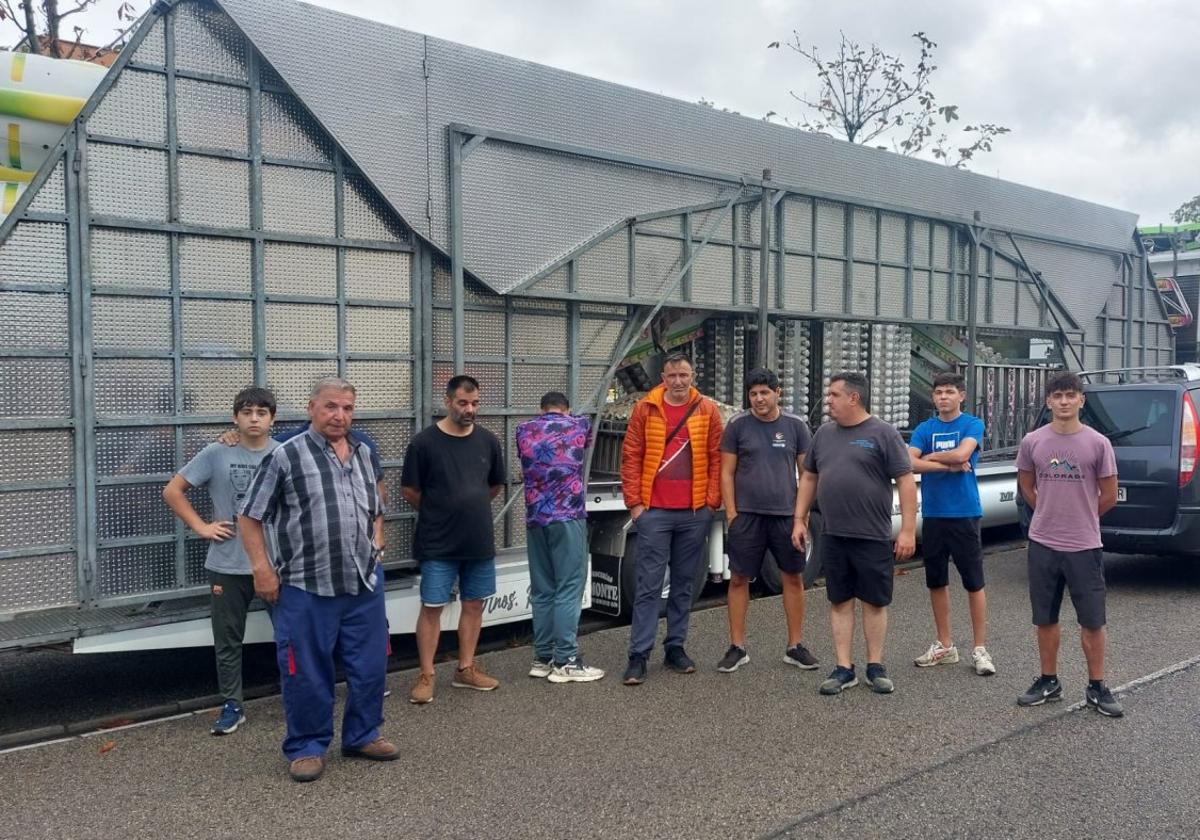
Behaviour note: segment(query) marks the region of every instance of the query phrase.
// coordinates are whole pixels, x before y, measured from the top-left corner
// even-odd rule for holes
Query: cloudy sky
[[[911,33],[920,30],[939,43],[934,89],[941,102],[957,104],[965,121],[993,121],[1013,130],[971,166],[976,171],[1137,212],[1144,224],[1166,222],[1172,209],[1200,191],[1200,108],[1194,103],[1200,81],[1200,4],[1183,0],[1008,0],[1002,3],[967,0],[675,0],[316,0],[316,4],[432,35],[691,101],[705,98],[755,118],[772,110],[796,120],[801,113],[789,90],[816,92],[814,80],[794,52],[765,48],[798,32],[804,43],[833,48],[840,30],[852,38],[913,56]],[[103,0],[82,21],[94,33],[108,30],[117,1]]]

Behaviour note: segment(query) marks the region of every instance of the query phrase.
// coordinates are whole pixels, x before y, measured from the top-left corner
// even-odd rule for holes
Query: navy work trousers
[[[686,641],[693,585],[699,565],[707,562],[702,550],[712,517],[712,510],[706,507],[696,511],[648,508],[637,518],[636,595],[632,618],[629,655],[647,656],[655,643],[664,579],[669,568],[669,590],[667,610],[667,630],[664,647],[683,646]]]

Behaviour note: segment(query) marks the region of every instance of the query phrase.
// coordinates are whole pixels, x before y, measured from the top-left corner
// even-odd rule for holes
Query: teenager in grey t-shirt
[[[209,444],[180,470],[179,474],[192,487],[206,487],[213,504],[213,521],[235,523],[241,504],[261,461],[280,444],[269,438],[264,448],[255,451],[240,444],[232,447],[219,443]],[[251,567],[240,540],[236,535],[226,540],[210,540],[205,566],[208,570],[228,574],[251,575]]]

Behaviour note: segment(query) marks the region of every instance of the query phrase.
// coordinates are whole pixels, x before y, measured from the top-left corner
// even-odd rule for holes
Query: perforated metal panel
[[[267,303],[266,308],[266,348],[268,353],[313,352],[335,353],[337,348],[337,308],[332,306],[300,304]]]
[[[47,179],[31,202],[29,207],[30,211],[38,213],[65,213],[64,164],[60,162],[56,165]]]
[[[1001,279],[994,279],[993,284],[993,289],[991,297],[992,307],[992,322],[999,324],[1016,326],[1016,297],[1017,291],[1015,283]]]
[[[173,426],[152,426],[151,427],[101,428],[96,430],[95,445],[95,460],[97,475],[102,478],[109,477],[148,474],[171,473],[176,469],[174,454],[175,438]]]
[[[411,312],[405,309],[388,309],[361,307],[347,307],[346,312],[346,347],[350,353],[405,354],[412,352],[410,324]]]
[[[501,406],[505,405],[505,374],[506,368],[504,364],[477,363],[466,363],[464,372],[480,381],[483,405]],[[502,427],[496,434],[503,436]]]
[[[170,359],[98,359],[93,362],[95,410],[99,416],[173,415],[175,409],[173,368]]]
[[[931,248],[930,238],[931,232],[929,222],[919,219],[914,219],[912,223],[912,244],[913,264],[917,266],[930,266]]]
[[[407,301],[411,299],[411,256],[406,253],[346,249],[344,263],[345,294],[349,298],[363,298],[396,301]]]
[[[61,224],[29,222],[24,221],[17,224],[7,239],[0,246],[0,280],[19,283],[58,286],[67,284],[66,226]]]
[[[344,234],[349,238],[390,242],[407,240],[406,235],[384,203],[360,175],[351,174],[346,177],[343,195]]]
[[[875,300],[876,290],[875,267],[869,264],[855,262],[853,266],[852,285],[851,312],[857,315],[872,316],[876,314]]]
[[[387,547],[387,567],[407,567],[416,565],[412,557],[412,546],[415,527],[415,520],[408,518],[402,519],[385,521],[384,527]]]
[[[1125,288],[1118,284],[1114,284],[1109,293],[1106,306],[1104,310],[1110,317],[1123,317],[1125,310]]]
[[[376,361],[352,361],[346,364],[346,378],[354,384],[357,390],[356,411],[402,411],[407,412],[412,410],[412,364],[408,362]]]
[[[192,585],[203,584],[207,582],[207,572],[205,566],[209,544],[205,539],[187,539],[185,543],[185,583]]]
[[[0,350],[15,350],[66,351],[69,346],[69,334],[68,300],[67,295],[0,291]]]
[[[253,362],[238,360],[184,359],[183,364],[184,390],[184,414],[209,414],[232,413],[233,399],[237,392],[254,383]]]
[[[265,229],[291,233],[333,237],[335,233],[334,193],[334,173],[279,166],[264,166],[262,170],[263,212]]]
[[[181,78],[176,80],[176,102],[179,143],[184,146],[220,149],[244,154],[248,148],[248,114],[249,92],[244,88]]]
[[[511,316],[511,340],[509,344],[509,350],[513,356],[548,356],[562,358],[567,355],[567,323],[565,317],[516,313]]]
[[[691,299],[697,302],[718,305],[729,305],[732,301],[733,249],[727,246],[716,245],[709,243],[696,255],[691,268]]]
[[[405,419],[393,420],[359,420],[355,419],[353,428],[370,436],[377,446],[381,460],[386,462],[402,460],[408,445],[413,436],[413,421]],[[398,497],[393,497],[392,502],[394,506],[398,501]]]
[[[175,584],[175,543],[124,546],[98,550],[96,563],[97,577],[96,587],[98,596],[108,597],[171,589]]]
[[[526,521],[526,507],[523,496],[512,504],[506,515],[509,535],[508,542],[509,547],[517,547],[526,545],[528,532]],[[509,494],[522,494],[522,489],[518,487],[509,487]]]
[[[274,242],[267,242],[264,247],[264,285],[268,294],[310,295],[331,298],[336,297],[336,250],[330,247]]]
[[[539,280],[530,289],[540,293],[566,295],[569,289],[569,271],[567,266],[562,266]]]
[[[649,298],[658,298],[681,264],[682,242],[652,237],[638,237],[635,247],[635,296]],[[679,299],[680,293],[678,285],[671,299]]]
[[[817,246],[820,253],[832,255],[840,255],[844,253],[845,237],[844,205],[825,201],[817,201]]]
[[[184,292],[201,291],[248,294],[251,290],[251,246],[248,240],[192,236],[182,236],[179,243],[179,269],[180,287]]]
[[[192,155],[179,155],[179,211],[181,221],[213,227],[244,228],[249,226],[250,213],[249,200],[249,166],[246,162]]]
[[[760,273],[759,248],[741,248],[738,252],[738,273],[739,283],[738,288],[740,299],[738,303],[749,305],[753,305],[757,303],[759,291],[759,279]]]
[[[579,389],[576,401],[582,405],[586,405],[593,397],[597,389],[605,382],[606,366],[580,365]],[[600,404],[603,403],[605,394],[601,393],[599,397]]]
[[[72,403],[71,398],[70,364],[68,359],[40,359],[0,358],[0,419],[15,418],[61,418],[70,416]]]
[[[464,315],[464,334],[465,350],[468,355],[504,355],[507,341],[507,337],[504,312],[466,311]]]
[[[888,317],[902,318],[905,314],[905,296],[906,274],[904,269],[888,266],[882,266],[880,270],[880,315]]]
[[[19,558],[0,561],[0,613],[39,609],[69,605],[76,602],[76,566],[74,556],[69,554],[54,554]]]
[[[268,360],[266,364],[267,385],[274,393],[277,400],[279,411],[300,411],[306,408],[309,398],[309,392],[314,382],[321,377],[337,374],[337,363],[333,361]]]
[[[936,269],[950,268],[950,229],[943,224],[933,224],[933,239],[932,266]]]
[[[132,62],[160,67],[165,66],[165,18],[159,18],[145,35],[133,56]]]
[[[853,211],[853,254],[856,259],[872,260],[877,257],[876,245],[877,227],[875,211],[856,207]]]
[[[624,322],[615,320],[581,318],[579,322],[579,332],[577,344],[577,351],[581,359],[611,361],[616,350]]]
[[[844,264],[840,261],[826,259],[819,259],[817,265],[817,310],[823,312],[842,312],[843,306]]]
[[[177,68],[231,77],[240,80],[247,80],[248,47],[245,41],[229,18],[208,4],[186,2],[176,7],[172,14],[175,31],[175,63]]]
[[[951,315],[955,310],[953,303],[950,299],[950,278],[948,274],[935,271],[932,276],[932,310],[929,316],[934,320],[951,320]]]
[[[906,225],[904,216],[896,214],[884,212],[881,216],[880,242],[881,248],[880,258],[884,260],[903,263],[907,261],[906,250]]]
[[[539,406],[541,397],[548,391],[558,391],[565,394],[568,392],[568,368],[564,365],[522,364],[513,364],[513,388],[512,407],[525,408],[535,408]]]
[[[170,244],[168,235],[153,232],[116,229],[90,228],[90,264],[92,285],[98,288],[127,287],[166,290],[170,289],[169,250]],[[63,242],[63,258],[65,263],[65,242]]]
[[[166,95],[166,78],[160,74],[127,70],[119,75],[87,122],[87,130],[90,134],[101,135],[154,143],[165,143],[167,134]]]
[[[514,311],[523,312],[528,311],[566,313],[568,304],[563,300],[511,296],[510,300]]]
[[[70,480],[74,474],[73,433],[67,430],[30,431],[0,431],[0,483],[14,482]]]
[[[783,294],[783,304],[785,308],[797,311],[807,311],[811,309],[812,301],[812,259],[807,256],[787,255],[784,265],[785,272]]]
[[[172,335],[170,301],[162,298],[109,297],[96,295],[92,300],[93,348],[99,350],[149,350],[169,353],[173,347]]]
[[[812,202],[808,199],[788,197],[783,201],[784,215],[784,246],[789,249],[812,251]]]
[[[183,344],[185,352],[235,352],[250,353],[253,348],[252,306],[249,301],[188,300],[182,302],[182,326]]]
[[[93,214],[106,215],[152,221],[166,221],[168,213],[167,188],[167,157],[165,152],[149,149],[94,143],[88,145],[87,159],[90,208]]]
[[[232,422],[226,424],[208,425],[187,425],[183,427],[183,454],[182,463],[177,463],[175,469],[181,468],[207,445],[216,441],[220,435],[232,428]],[[233,395],[231,392],[228,406],[230,413],[232,410],[232,399]]]
[[[262,96],[262,113],[261,118],[263,155],[273,158],[326,163],[332,162],[332,147],[302,106],[294,97],[284,93],[264,92]]]
[[[69,489],[17,491],[0,492],[0,550],[30,547],[68,544],[74,542],[75,526],[73,492]]]
[[[628,246],[626,235],[622,232],[603,241],[582,254],[576,262],[576,275],[577,291],[584,294],[597,294],[611,296],[628,291]]]
[[[453,329],[451,312],[444,309],[435,309],[432,313],[431,327],[432,337],[432,347],[435,358],[450,358],[453,354]]]

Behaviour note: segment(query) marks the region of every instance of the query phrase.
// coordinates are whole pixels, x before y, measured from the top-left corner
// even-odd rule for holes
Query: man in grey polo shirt
[[[342,755],[381,761],[397,759],[399,750],[380,735],[388,643],[382,566],[382,506],[367,446],[348,436],[355,408],[355,388],[343,379],[329,377],[315,383],[308,406],[310,425],[306,432],[285,442],[264,460],[246,497],[238,528],[253,571],[255,592],[274,607],[273,618],[287,727],[283,748],[293,781],[314,781],[324,772],[324,754],[332,740],[335,667],[341,664],[348,686],[342,729]],[[278,568],[272,568],[266,555],[263,521],[270,519],[278,548]]]

